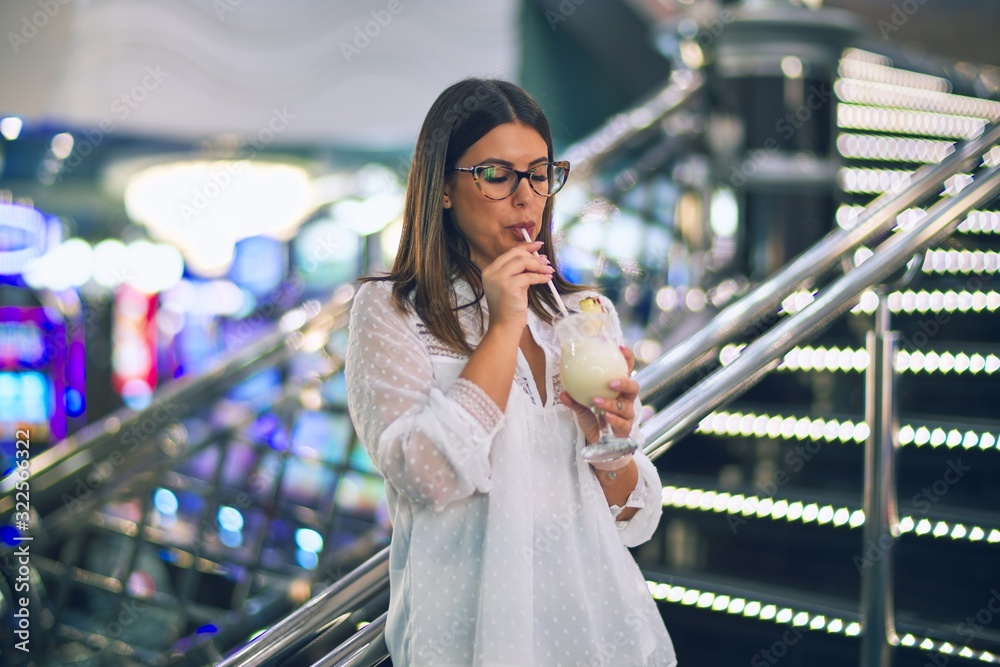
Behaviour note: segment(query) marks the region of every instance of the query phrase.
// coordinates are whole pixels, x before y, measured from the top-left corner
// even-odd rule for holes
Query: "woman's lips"
[[[523,241],[522,229],[526,231],[530,237],[534,238],[534,225],[529,223],[522,224],[518,224],[507,228],[518,240]]]

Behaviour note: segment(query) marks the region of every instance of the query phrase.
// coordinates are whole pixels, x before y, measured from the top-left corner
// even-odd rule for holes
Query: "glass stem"
[[[605,412],[595,407],[592,410],[597,421],[599,437],[598,438],[598,442],[607,438],[615,438],[615,436],[610,425],[604,417]]]

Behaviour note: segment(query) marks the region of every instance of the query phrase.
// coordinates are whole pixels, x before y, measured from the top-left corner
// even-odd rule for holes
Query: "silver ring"
[[[608,479],[610,480],[614,480],[617,476],[615,471],[609,471],[608,474]]]
[[[623,409],[623,404],[620,400],[616,402],[616,407],[618,411],[622,411]]]

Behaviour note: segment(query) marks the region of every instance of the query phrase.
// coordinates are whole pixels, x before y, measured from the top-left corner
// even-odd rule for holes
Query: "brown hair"
[[[388,275],[363,278],[362,281],[387,280],[393,282],[393,302],[406,313],[413,308],[432,334],[450,347],[468,353],[472,352],[456,312],[458,308],[477,307],[482,322],[480,302],[483,295],[481,272],[472,261],[467,240],[452,219],[450,210],[443,208],[443,190],[446,179],[459,158],[476,142],[497,126],[514,121],[535,129],[546,142],[549,161],[553,160],[552,138],[548,122],[538,103],[520,87],[502,80],[470,78],[448,87],[432,105],[425,119],[417,141],[408,180],[401,237],[395,261]],[[569,282],[559,273],[551,231],[554,196],[546,199],[538,238],[556,270],[552,282],[560,294],[582,291],[587,288]],[[546,285],[533,285],[528,292],[529,307],[540,317],[551,323],[559,308]],[[462,278],[472,286],[476,299],[472,303],[452,305],[454,277]]]

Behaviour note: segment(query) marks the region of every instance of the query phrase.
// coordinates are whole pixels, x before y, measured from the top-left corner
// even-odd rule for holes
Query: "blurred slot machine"
[[[140,409],[148,406],[157,383],[156,315],[158,301],[157,296],[144,293],[128,285],[121,285],[115,293],[115,303],[112,327],[112,388],[120,395],[127,406],[133,409]]]
[[[59,221],[47,217],[30,206],[0,203],[0,283],[4,288],[0,302],[0,456],[0,468],[5,472],[10,466],[18,431],[27,431],[33,445],[33,451],[66,437],[69,426],[83,424],[86,408],[84,331],[82,326],[71,315],[80,315],[80,302],[75,292],[67,288],[60,293],[30,289],[24,277],[34,262],[60,243]]]

